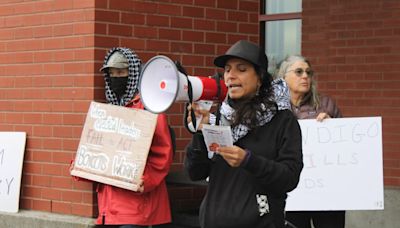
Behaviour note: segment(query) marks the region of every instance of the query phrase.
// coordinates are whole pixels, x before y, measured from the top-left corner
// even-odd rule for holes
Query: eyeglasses
[[[286,71],[289,72],[293,71],[296,75],[296,76],[301,77],[305,72],[307,76],[308,77],[312,77],[314,72],[313,71],[309,69],[305,70],[301,68],[295,68],[297,69]]]

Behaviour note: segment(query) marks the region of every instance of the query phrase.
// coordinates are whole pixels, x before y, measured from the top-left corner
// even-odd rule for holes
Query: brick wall
[[[94,72],[94,28],[93,24],[94,18],[93,1],[11,1],[3,0],[0,4],[0,131],[22,131],[27,132],[27,142],[23,170],[20,207],[29,209],[67,214],[78,214],[91,217],[93,213],[93,196],[92,185],[87,183],[73,182],[69,174],[69,164],[75,153],[78,144],[82,126],[88,106],[88,102],[100,96],[94,90],[95,83]]]
[[[400,186],[400,137],[399,133],[400,123],[400,23],[400,1],[392,0],[352,0],[344,1],[308,0],[303,2],[303,38],[302,51],[305,56],[309,57],[316,71],[320,90],[334,97],[345,116],[382,116],[383,127],[384,179],[385,186]]]
[[[87,109],[91,100],[104,101],[102,76],[98,71],[108,49],[115,46],[124,46],[134,49],[145,62],[154,55],[163,54],[180,61],[191,75],[213,75],[216,70],[212,63],[213,58],[239,39],[258,41],[258,0],[173,0],[169,1],[111,0],[39,0],[35,1],[11,0],[1,0],[0,8],[0,131],[27,131],[27,143],[23,168],[20,208],[91,217],[96,215],[95,196],[92,183],[73,181],[69,174],[69,163],[75,154]],[[191,137],[182,126],[183,104],[176,104],[168,112],[170,122],[173,126],[177,135],[177,150],[172,171],[182,170],[183,149]],[[171,187],[170,192],[173,204],[183,207],[190,206],[191,198],[201,198],[202,190],[177,188]]]

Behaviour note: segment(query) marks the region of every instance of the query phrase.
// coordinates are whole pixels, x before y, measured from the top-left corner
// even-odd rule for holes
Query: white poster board
[[[299,120],[301,128],[302,134],[303,155],[304,167],[301,174],[300,181],[296,189],[289,193],[286,208],[287,211],[353,210],[384,210],[383,177],[382,142],[382,127],[381,117],[364,117],[362,118],[347,118],[327,119],[322,122],[318,122],[314,119],[310,120]]]
[[[22,170],[26,139],[26,132],[0,132],[0,211],[5,212],[9,212],[14,213],[18,212],[19,208],[19,204],[20,190]]]

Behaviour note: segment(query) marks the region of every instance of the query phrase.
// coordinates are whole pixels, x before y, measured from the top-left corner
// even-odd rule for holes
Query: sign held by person
[[[19,208],[19,204],[20,190],[22,170],[24,154],[25,150],[26,138],[26,132],[0,132],[0,203],[0,211],[14,213],[18,212]]]
[[[382,138],[381,117],[363,117],[361,118],[341,118],[327,119],[322,122],[318,122],[314,119],[310,120],[299,120],[302,133],[303,157],[304,165],[297,188],[288,194],[286,209],[288,211],[351,210],[384,210],[383,177]]]
[[[102,103],[92,102],[89,109],[72,169],[71,175],[115,186],[134,191],[138,190],[146,163],[157,121],[157,115],[144,110],[134,109]]]

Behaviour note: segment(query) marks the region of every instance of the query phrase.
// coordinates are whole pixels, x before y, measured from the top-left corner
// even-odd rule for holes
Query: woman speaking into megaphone
[[[192,180],[209,179],[208,190],[200,209],[200,223],[202,228],[245,227],[262,228],[271,227],[284,227],[284,210],[287,193],[296,188],[303,165],[302,158],[302,149],[300,128],[296,118],[290,110],[290,101],[288,89],[283,80],[273,81],[271,76],[267,71],[268,61],[264,52],[259,46],[247,41],[242,40],[231,46],[225,54],[217,57],[214,61],[215,65],[224,69],[223,77],[225,85],[228,89],[227,98],[214,114],[200,108],[195,102],[188,106],[188,112],[202,117],[198,130],[194,135],[186,150],[185,166]],[[230,126],[233,146],[223,146],[212,148],[217,152],[210,160],[202,131],[204,125],[215,125]],[[194,119],[189,114],[186,121],[190,122]]]

